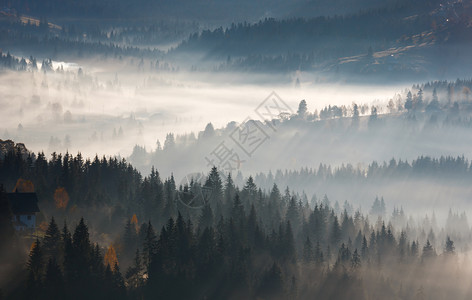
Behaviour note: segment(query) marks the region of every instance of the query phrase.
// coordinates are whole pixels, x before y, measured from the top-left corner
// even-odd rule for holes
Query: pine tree
[[[136,229],[136,225],[131,223],[131,219],[128,219],[126,224],[125,226],[125,230],[123,236],[123,248],[124,256],[127,257],[131,258],[137,246],[137,241],[138,239]]]
[[[350,217],[345,209],[342,215],[341,232],[342,238],[345,239],[349,238],[354,235],[355,231],[354,223],[352,217]]]
[[[233,221],[239,225],[239,224],[243,224],[243,223],[245,219],[245,214],[244,207],[242,203],[238,194],[236,194],[235,198],[234,198],[232,211],[231,216],[233,219]]]
[[[361,266],[361,259],[357,249],[356,248],[352,256],[351,261],[351,265],[352,269],[356,270],[357,269]]]
[[[417,94],[416,105],[415,104],[415,109],[420,110],[422,109],[423,105],[423,90],[420,88]]]
[[[318,240],[315,249],[314,258],[316,262],[316,263],[320,264],[320,263],[324,262],[323,251],[322,253],[321,247],[319,242]]]
[[[205,228],[213,226],[214,218],[212,209],[209,203],[205,203],[202,210],[199,220],[198,225],[200,230],[203,231]]]
[[[413,103],[412,94],[410,90],[407,95],[407,97],[404,107],[409,111],[413,109]]]
[[[356,127],[358,126],[359,122],[359,108],[357,104],[355,103],[353,103],[353,113],[351,126]]]
[[[279,208],[281,204],[280,202],[281,200],[281,194],[276,183],[274,183],[269,197],[270,201],[274,206],[274,207]]]
[[[214,165],[211,170],[209,175],[204,186],[207,188],[211,189],[211,197],[208,201],[213,205],[217,205],[215,204],[220,203],[223,197],[223,185],[220,176],[216,167]]]
[[[454,243],[450,238],[448,235],[446,240],[445,247],[445,254],[448,255],[454,255],[455,253],[455,248]]]
[[[402,230],[400,236],[398,247],[399,249],[400,259],[403,259],[405,256],[407,252],[407,242],[406,235],[405,231]]]
[[[27,264],[28,270],[28,276],[26,284],[25,295],[25,299],[40,299],[39,295],[41,294],[42,283],[43,267],[43,256],[41,248],[40,241],[37,239],[33,244],[30,252],[29,259]]]
[[[49,257],[51,258],[58,259],[59,253],[60,255],[61,233],[56,223],[54,217],[52,217],[45,234],[43,242],[43,246],[45,257]]]
[[[69,286],[66,291],[71,297],[80,298],[88,297],[90,292],[90,291],[82,288],[82,287],[96,282],[91,275],[96,275],[92,273],[92,259],[95,258],[95,254],[89,239],[89,235],[88,228],[83,218],[82,217],[75,229],[72,238],[72,249],[67,249],[67,245],[65,245],[65,262],[67,282]],[[103,263],[101,259],[99,263]]]
[[[236,188],[233,181],[231,174],[230,172],[227,177],[224,190],[224,194],[225,202],[227,206],[232,207],[233,200],[235,196],[236,192]]]
[[[155,254],[156,254],[157,250],[157,238],[153,228],[150,222],[148,222],[146,233],[143,245],[143,254],[142,252],[143,260],[143,265],[147,271],[147,269],[148,269],[152,259]]]
[[[96,283],[102,282],[104,274],[105,270],[105,267],[103,263],[104,262],[104,258],[98,245],[99,244],[96,244],[91,246],[91,250],[89,266],[90,272],[90,278],[95,286]]]
[[[300,216],[299,207],[296,202],[295,197],[291,197],[287,210],[286,215],[286,220],[290,221],[291,224],[294,230],[297,231],[300,225]]]
[[[256,236],[256,232],[258,229],[257,219],[256,210],[254,206],[254,204],[251,204],[250,212],[247,219],[247,237],[248,241],[251,246],[254,246],[258,241],[255,240]]]
[[[83,218],[82,217],[79,223],[75,229],[73,236],[73,245],[77,253],[77,254],[81,254],[85,256],[88,256],[91,249],[91,244],[89,239],[89,235],[88,228]]]
[[[363,249],[362,248],[363,236],[361,230],[359,230],[355,240],[354,243],[355,248]]]
[[[271,268],[265,272],[263,276],[257,292],[258,296],[264,299],[271,299],[278,296],[282,293],[283,289],[283,283],[282,272],[279,266],[274,262]]]
[[[179,263],[184,264],[191,258],[192,253],[190,248],[192,241],[192,235],[190,231],[191,230],[187,225],[179,210],[178,215],[176,222],[175,240],[176,244],[176,253],[177,259]]]
[[[373,229],[370,236],[369,244],[369,248],[368,246],[369,252],[370,257],[374,257],[374,256],[379,249],[378,248],[378,244],[377,237]]]
[[[363,237],[362,244],[361,254],[363,259],[366,259],[367,258],[369,254],[369,250],[366,237],[365,238],[365,234]]]
[[[111,296],[114,294],[113,272],[110,266],[111,265],[106,265],[104,273],[104,277],[103,280],[104,284],[102,287],[104,294],[108,294],[106,295]]]
[[[71,281],[73,280],[74,274],[74,251],[72,242],[72,238],[71,234],[68,229],[67,224],[68,223],[64,222],[64,226],[62,232],[62,241],[64,249],[63,260],[64,272],[64,276],[66,280]]]
[[[258,192],[257,186],[255,185],[254,180],[252,176],[250,176],[246,182],[246,183],[241,192],[241,200],[245,209],[249,208],[250,203],[254,203],[257,198]]]
[[[350,261],[352,257],[351,254],[351,252],[348,247],[347,248],[343,242],[338,252],[338,262],[344,264]]]
[[[330,239],[331,245],[336,246],[337,246],[341,238],[341,231],[337,216],[334,216],[334,219],[331,228],[331,232]]]
[[[423,260],[428,259],[434,256],[435,255],[434,250],[429,240],[429,238],[423,248],[422,257]]]
[[[128,286],[135,289],[141,287],[143,283],[143,272],[144,270],[141,261],[141,255],[138,247],[137,251],[136,252],[134,260],[134,264],[130,267],[128,269],[126,273],[126,279]]]
[[[296,260],[295,247],[295,242],[293,234],[292,227],[290,221],[287,221],[286,224],[284,232],[283,245],[284,249],[283,254],[284,252],[283,257],[287,259],[287,260],[294,261]]]
[[[46,271],[44,282],[44,287],[45,299],[64,299],[65,295],[64,284],[64,279],[61,270],[59,266],[54,258],[49,258]]]
[[[297,114],[300,119],[304,119],[306,118],[307,110],[307,105],[306,100],[301,100],[298,107]]]
[[[418,248],[419,248],[418,245],[418,241],[413,241],[411,245],[410,252],[411,257],[413,258],[417,258],[418,256],[418,251],[419,253]]]
[[[213,229],[208,227],[204,229],[204,230],[198,242],[197,249],[197,263],[199,266],[199,276],[209,276],[208,272],[212,272],[213,270],[215,259],[216,252],[215,254],[214,234]]]
[[[305,262],[309,262],[313,260],[313,249],[312,244],[309,238],[310,237],[307,237],[304,244],[303,253],[303,259]]]
[[[31,249],[27,266],[28,266],[29,273],[30,271],[34,276],[35,280],[39,281],[42,277],[43,267],[43,254],[39,239],[37,239],[33,245]]]
[[[113,281],[116,288],[118,289],[120,295],[121,294],[122,295],[126,293],[125,283],[119,267],[117,262],[113,268]]]
[[[173,176],[171,174],[171,178],[166,180],[164,183],[164,196],[166,201],[165,206],[163,212],[163,216],[166,218],[170,216],[175,216],[176,212],[176,189],[175,182]]]

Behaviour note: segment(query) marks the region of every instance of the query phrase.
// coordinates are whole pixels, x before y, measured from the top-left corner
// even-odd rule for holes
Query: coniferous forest
[[[465,255],[471,238],[466,216],[449,212],[447,226],[440,228],[435,219],[413,220],[402,207],[387,212],[384,198],[376,198],[367,212],[355,209],[347,200],[342,208],[332,203],[328,195],[309,201],[290,191],[289,187],[279,187],[275,184],[269,189],[261,190],[249,176],[242,187],[236,186],[230,174],[220,173],[214,166],[202,181],[178,186],[173,177],[161,179],[158,171],[153,168],[150,174],[144,177],[124,160],[102,158],[84,159],[80,156],[54,154],[47,160],[42,153],[25,155],[15,150],[7,153],[1,161],[2,197],[2,240],[8,240],[9,247],[2,247],[2,263],[14,271],[5,297],[19,299],[151,299],[155,297],[169,299],[304,299],[308,298],[341,299],[395,298],[410,299],[443,299],[448,295],[458,299],[471,297],[466,278],[469,273],[469,262]],[[27,192],[34,188],[42,202],[39,229],[28,238],[15,233],[10,222],[12,217],[5,188]],[[470,166],[451,159],[452,163],[438,164],[436,168],[468,173]],[[191,202],[202,190],[207,190],[203,207],[192,206]],[[464,278],[464,286],[459,289],[451,278]],[[437,278],[443,278],[441,286],[437,286]]]

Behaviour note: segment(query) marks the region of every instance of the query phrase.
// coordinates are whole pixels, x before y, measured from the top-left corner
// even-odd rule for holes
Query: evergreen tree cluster
[[[125,283],[117,263],[113,266],[105,265],[102,250],[98,245],[90,241],[88,228],[83,218],[71,233],[65,223],[61,231],[53,218],[51,218],[44,237],[35,241],[32,246],[27,265],[27,277],[25,281],[24,289],[19,289],[13,293],[13,297],[19,299],[126,299],[126,290]]]
[[[347,202],[343,210],[331,204],[327,196],[309,205],[307,199],[298,197],[287,188],[282,193],[275,184],[265,193],[250,176],[241,189],[236,186],[230,174],[223,180],[215,166],[203,181],[193,181],[178,188],[172,176],[162,182],[156,170],[144,179],[126,162],[107,158],[81,161],[81,157],[54,155],[49,163],[40,153],[37,158],[31,154],[26,156],[9,153],[2,161],[3,179],[38,172],[32,179],[39,191],[47,189],[49,181],[63,184],[71,195],[75,195],[78,186],[87,187],[102,195],[109,195],[109,201],[125,206],[129,212],[117,217],[116,226],[111,232],[117,233],[117,228],[123,228],[114,243],[117,252],[109,250],[104,257],[102,248],[90,240],[89,228],[81,218],[72,234],[65,225],[61,231],[52,217],[42,238],[34,242],[27,265],[24,290],[15,292],[15,298],[38,299],[64,296],[73,299],[94,298],[101,299],[106,295],[134,299],[151,299],[158,297],[169,299],[274,298],[304,299],[302,294],[319,295],[330,293],[342,298],[345,291],[330,290],[336,284],[344,284],[356,299],[363,299],[365,294],[375,295],[372,289],[359,287],[370,271],[386,266],[419,269],[455,260],[456,246],[453,241],[457,234],[452,230],[458,226],[468,226],[460,217],[451,212],[447,228],[451,233],[439,231],[431,222],[415,227],[406,223],[403,210],[395,209],[389,224],[385,224],[385,204],[382,198],[374,200],[371,215],[378,218],[374,224],[359,211],[354,211]],[[119,176],[129,176],[128,188],[135,192],[135,198],[124,199],[113,189],[122,185]],[[192,206],[201,192],[206,191],[202,206]],[[85,197],[75,203],[87,208],[101,202],[83,202]],[[94,221],[93,232],[103,232],[103,226]],[[62,211],[62,217],[74,219],[73,211]],[[314,273],[312,284],[307,286],[306,277]],[[126,271],[122,278],[118,265]],[[147,220],[138,226],[138,219]]]
[[[408,178],[412,180],[416,178],[420,179],[429,178],[434,179],[449,180],[460,182],[471,176],[472,172],[471,163],[463,156],[454,157],[450,156],[442,156],[438,158],[434,158],[429,156],[421,156],[409,162],[406,160],[392,158],[390,161],[381,163],[374,161],[365,168],[355,167],[350,164],[343,164],[338,167],[333,167],[325,164],[321,164],[316,168],[310,168],[306,167],[299,170],[276,170],[275,173],[259,173],[254,176],[254,181],[261,187],[265,189],[269,188],[275,183],[280,186],[289,186],[299,190],[306,184],[315,182],[326,183],[345,182],[352,181],[358,183],[365,182],[378,183],[384,181],[388,182],[394,179]]]

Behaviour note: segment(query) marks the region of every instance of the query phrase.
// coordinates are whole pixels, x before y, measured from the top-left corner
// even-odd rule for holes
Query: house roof
[[[13,214],[18,215],[18,214],[31,213],[39,212],[38,201],[36,193],[22,193],[16,192],[14,193],[7,193],[7,196],[10,202],[11,207]]]

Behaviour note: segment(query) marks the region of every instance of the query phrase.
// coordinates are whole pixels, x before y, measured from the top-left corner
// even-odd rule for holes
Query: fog
[[[35,299],[262,299],[384,299],[472,299],[472,228],[470,223],[472,184],[472,79],[468,78],[472,64],[472,1],[276,0],[179,1],[119,0],[102,1],[0,0],[0,300]]]
[[[44,151],[47,157],[53,152],[75,154],[79,152],[86,157],[116,156],[127,159],[146,176],[153,166],[165,177],[173,174],[179,184],[187,174],[208,171],[211,165],[205,160],[222,141],[239,150],[230,137],[236,125],[251,119],[263,121],[255,111],[273,91],[288,105],[290,113],[296,114],[301,99],[306,99],[309,114],[318,113],[327,106],[344,107],[348,115],[352,113],[352,106],[354,102],[360,107],[360,121],[355,127],[351,118],[345,117],[308,122],[295,119],[279,124],[275,130],[266,124],[262,126],[270,136],[250,157],[239,151],[241,162],[235,169],[222,169],[224,175],[231,170],[234,176],[241,172],[239,183],[241,188],[249,175],[256,176],[256,182],[268,191],[274,182],[282,188],[289,186],[292,191],[312,197],[326,194],[339,203],[349,200],[366,212],[377,195],[385,197],[389,210],[400,206],[408,209],[418,217],[435,212],[440,221],[444,222],[449,208],[470,212],[468,204],[469,185],[464,182],[443,183],[440,179],[418,178],[411,179],[395,178],[386,183],[308,179],[294,181],[290,178],[257,180],[259,173],[268,174],[305,168],[317,170],[319,164],[327,164],[334,170],[347,164],[364,173],[372,162],[388,164],[391,159],[412,161],[422,155],[437,158],[441,156],[459,156],[472,157],[472,151],[467,142],[471,137],[467,126],[436,126],[429,121],[430,115],[417,114],[413,123],[406,119],[403,104],[409,86],[405,83],[372,85],[325,81],[322,76],[313,73],[297,72],[286,74],[170,71],[164,72],[150,72],[136,67],[136,60],[85,60],[78,62],[52,62],[54,71],[1,72],[0,76],[1,106],[0,117],[2,121],[0,129],[3,138],[25,143],[29,150],[37,153]],[[373,125],[369,122],[372,106],[377,108],[380,122]],[[166,137],[171,132],[175,137],[176,148],[166,149]],[[205,138],[201,136],[209,122],[217,132]],[[443,104],[447,96],[441,89],[438,94]],[[427,102],[432,97],[430,91],[424,95]],[[387,108],[391,99],[395,108]]]
[[[2,121],[0,128],[3,138],[25,143],[34,152],[43,151],[47,154],[68,151],[72,153],[80,152],[89,157],[97,155],[119,155],[127,158],[136,144],[145,147],[148,151],[155,150],[158,138],[163,143],[167,133],[171,132],[177,135],[201,131],[210,121],[215,128],[221,128],[231,121],[242,122],[248,117],[255,118],[254,109],[274,91],[296,112],[299,100],[305,99],[310,103],[310,110],[320,109],[326,105],[359,103],[370,103],[374,101],[385,101],[401,91],[402,85],[389,86],[379,85],[375,86],[314,82],[313,76],[305,74],[273,75],[269,74],[178,72],[153,73],[133,71],[134,67],[122,62],[111,63],[89,62],[84,64],[53,62],[54,69],[63,68],[65,72],[2,72],[0,76],[1,106],[0,117]],[[300,86],[295,87],[296,78],[300,79]],[[123,134],[117,137],[121,127]],[[79,67],[83,75],[78,75]]]

